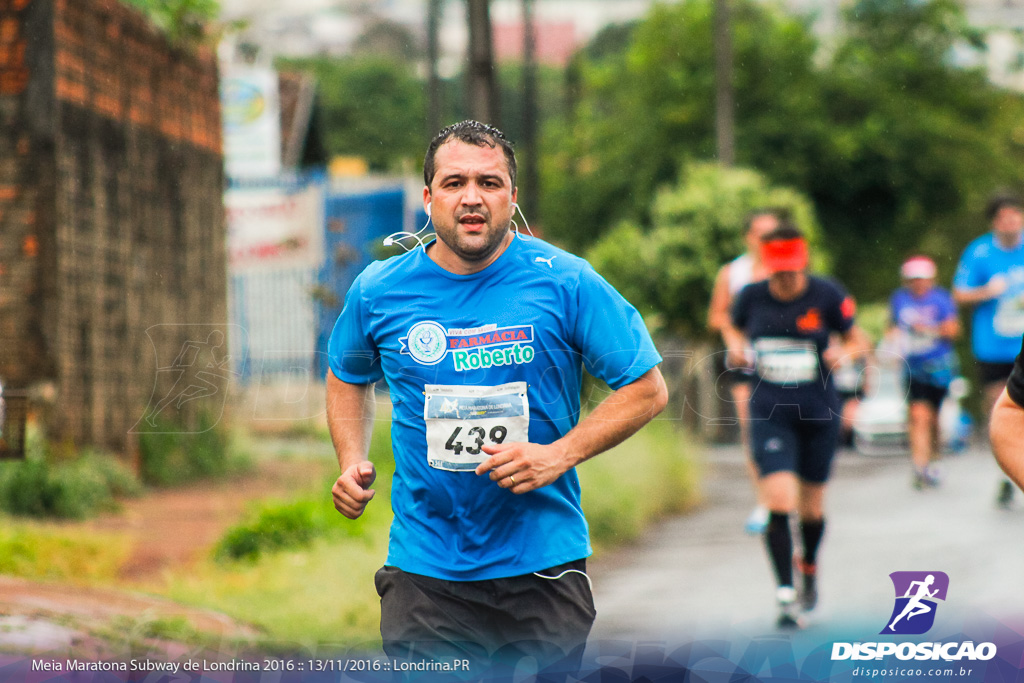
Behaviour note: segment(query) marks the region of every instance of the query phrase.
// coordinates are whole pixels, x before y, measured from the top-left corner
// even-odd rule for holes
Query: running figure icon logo
[[[933,625],[936,616],[937,600],[945,601],[949,584],[949,577],[942,571],[902,571],[890,573],[890,577],[894,585],[896,598],[893,610],[886,626],[880,633],[885,634],[919,635],[927,632]]]

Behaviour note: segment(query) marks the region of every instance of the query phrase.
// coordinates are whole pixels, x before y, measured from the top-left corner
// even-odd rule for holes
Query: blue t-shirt
[[[891,296],[891,320],[902,332],[902,352],[910,376],[916,380],[937,386],[947,386],[952,379],[955,367],[955,359],[952,342],[947,338],[934,334],[928,334],[915,331],[913,326],[918,325],[934,328],[956,316],[955,304],[947,291],[939,287],[933,287],[920,297],[916,297],[909,289],[900,288]]]
[[[452,580],[478,580],[521,575],[585,557],[591,553],[587,526],[580,505],[580,483],[573,468],[552,484],[522,495],[513,494],[472,470],[488,456],[480,451],[483,444],[519,441],[548,444],[564,435],[578,423],[583,368],[615,389],[631,383],[662,361],[637,311],[583,260],[537,239],[515,238],[496,261],[479,273],[459,276],[440,267],[421,249],[369,265],[353,283],[329,343],[329,367],[338,379],[359,385],[386,378],[393,404],[392,438],[396,468],[392,488],[393,521],[387,563],[412,573]]]
[[[1000,246],[992,232],[975,239],[965,250],[962,256],[953,282],[954,288],[973,288],[985,285],[995,276],[1004,277],[1008,286],[1006,291],[996,299],[980,303],[975,307],[972,318],[972,349],[976,360],[992,363],[1010,363],[1014,361],[1024,329],[1024,240],[1013,249],[1007,250]]]
[[[757,380],[750,399],[751,414],[756,418],[769,417],[776,405],[795,405],[799,407],[801,416],[808,419],[830,419],[838,409],[838,397],[830,374],[824,367],[821,357],[833,332],[845,333],[853,326],[855,304],[837,282],[810,274],[805,292],[793,301],[780,301],[770,293],[768,280],[754,283],[742,289],[733,305],[732,316],[734,326],[745,334],[754,349]]]

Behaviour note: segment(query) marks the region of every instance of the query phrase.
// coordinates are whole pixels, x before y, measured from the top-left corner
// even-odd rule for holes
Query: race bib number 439
[[[483,446],[507,442],[528,442],[529,412],[526,382],[513,382],[497,386],[468,386],[426,385],[424,409],[428,464],[434,468],[452,471],[472,471],[489,456],[483,451]]]

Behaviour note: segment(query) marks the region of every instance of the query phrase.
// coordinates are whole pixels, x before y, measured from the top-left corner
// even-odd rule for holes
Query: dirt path
[[[185,566],[208,554],[226,530],[241,520],[253,502],[276,497],[284,499],[297,492],[303,493],[322,485],[336,465],[325,459],[269,460],[261,463],[256,470],[236,479],[218,482],[207,482],[166,491],[151,492],[139,499],[126,501],[121,511],[93,520],[86,525],[89,530],[123,534],[129,537],[132,547],[131,555],[121,569],[120,578],[129,581],[136,581],[156,576],[169,567]]]

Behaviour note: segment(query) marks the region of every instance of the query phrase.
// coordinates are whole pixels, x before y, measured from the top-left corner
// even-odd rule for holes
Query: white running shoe
[[[787,630],[794,629],[799,629],[803,627],[803,623],[800,612],[800,606],[797,600],[797,592],[793,586],[782,586],[777,589],[776,596],[777,602],[779,609],[779,615],[776,622],[778,628]]]
[[[768,509],[762,506],[758,505],[750,513],[745,523],[745,532],[750,535],[759,535],[764,532],[768,522],[769,517],[769,513]]]

